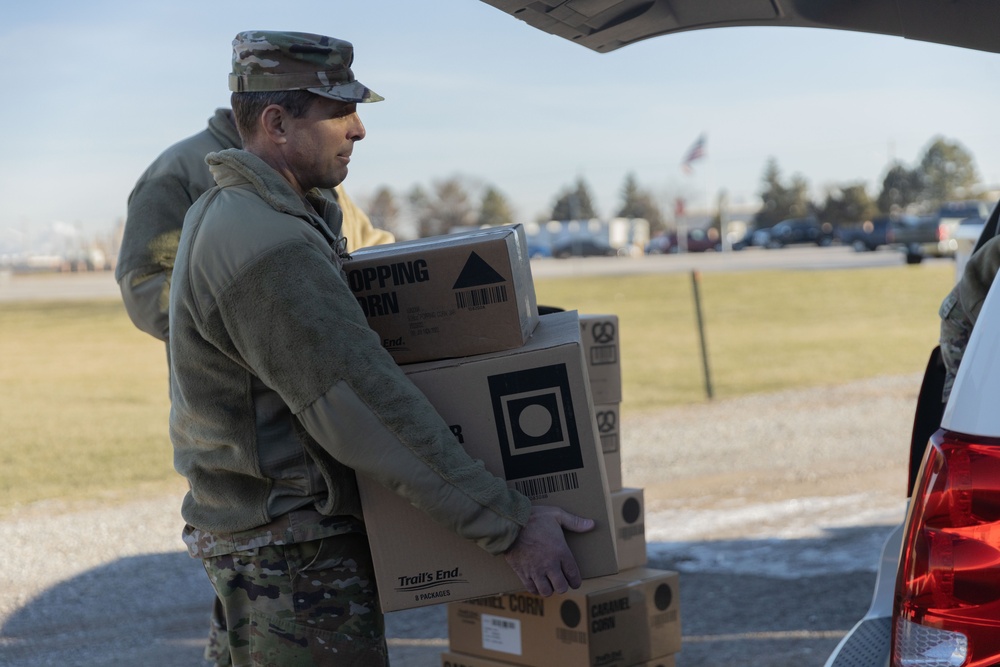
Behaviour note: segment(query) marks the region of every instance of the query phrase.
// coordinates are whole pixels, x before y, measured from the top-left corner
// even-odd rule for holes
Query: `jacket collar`
[[[311,192],[307,195],[308,205],[283,177],[259,157],[242,149],[228,149],[206,155],[206,160],[219,188],[248,185],[274,210],[306,220],[320,231],[332,246],[336,246],[339,240],[332,229],[340,229],[342,214],[338,206]]]

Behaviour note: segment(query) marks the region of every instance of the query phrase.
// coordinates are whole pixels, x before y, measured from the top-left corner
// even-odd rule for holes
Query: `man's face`
[[[356,104],[336,101],[318,96],[304,116],[297,118],[287,115],[288,129],[285,158],[291,174],[304,192],[312,188],[331,188],[342,182],[347,176],[348,166],[355,142],[365,138],[365,129],[356,111]]]

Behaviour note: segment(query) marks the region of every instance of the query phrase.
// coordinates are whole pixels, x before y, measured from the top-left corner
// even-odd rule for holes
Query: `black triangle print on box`
[[[452,289],[460,289],[504,282],[507,280],[493,268],[475,252],[471,252],[469,258],[458,277]]]

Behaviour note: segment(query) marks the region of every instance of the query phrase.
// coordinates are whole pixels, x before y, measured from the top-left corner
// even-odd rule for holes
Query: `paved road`
[[[681,255],[656,255],[634,258],[576,258],[563,260],[545,259],[532,261],[532,274],[537,278],[589,275],[624,275],[642,273],[656,273],[742,271],[766,269],[805,270],[897,266],[903,264],[902,254],[888,250],[858,253],[847,247],[835,246],[824,248],[804,246],[777,250],[749,249],[737,252],[715,253],[692,253]],[[22,301],[42,299],[65,299],[119,296],[112,272],[21,275],[0,271],[0,301]],[[950,259],[927,259],[926,264],[955,263]]]
[[[532,260],[532,270],[534,277],[551,277],[581,275],[615,275],[664,272],[689,272],[695,269],[703,273],[725,271],[745,271],[763,269],[790,270],[807,270],[897,266],[905,264],[901,253],[886,249],[873,252],[858,253],[845,246],[818,247],[812,246],[796,246],[775,250],[752,248],[734,252],[691,253],[680,255],[655,255],[633,258],[606,257]],[[926,264],[955,263],[952,259],[928,258]]]

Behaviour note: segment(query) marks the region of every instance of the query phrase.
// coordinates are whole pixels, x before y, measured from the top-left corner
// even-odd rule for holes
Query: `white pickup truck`
[[[987,202],[977,200],[945,202],[935,215],[918,217],[903,216],[894,220],[891,229],[891,245],[904,253],[907,264],[918,264],[926,257],[955,257],[959,247],[959,227],[966,220],[984,221],[990,212]]]

